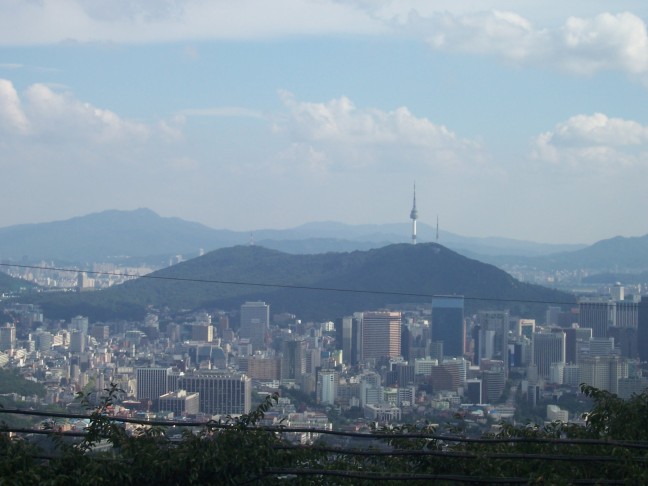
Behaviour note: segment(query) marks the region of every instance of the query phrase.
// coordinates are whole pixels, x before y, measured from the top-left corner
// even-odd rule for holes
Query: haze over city
[[[1,226],[58,220],[102,210],[148,207],[165,216],[176,216],[217,228],[244,230],[291,227],[310,221],[331,220],[354,224],[408,222],[414,180],[420,221],[434,224],[438,214],[443,229],[468,236],[501,236],[542,242],[587,243],[617,235],[638,236],[648,231],[637,211],[648,203],[644,182],[648,173],[648,60],[647,5],[629,1],[517,2],[331,1],[282,0],[278,2],[128,1],[106,3],[87,0],[8,1],[0,4],[0,169],[3,175]]]

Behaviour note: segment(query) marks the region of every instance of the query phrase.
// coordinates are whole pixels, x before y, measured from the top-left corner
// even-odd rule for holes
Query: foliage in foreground
[[[483,438],[498,440],[489,442],[457,442],[440,437],[461,437],[461,427],[445,430],[442,434],[426,425],[410,425],[374,431],[384,438],[362,439],[355,447],[353,441],[340,442],[333,438],[321,440],[313,447],[289,445],[280,432],[260,429],[254,427],[278,397],[269,397],[250,414],[221,423],[208,423],[197,433],[184,432],[181,440],[172,440],[167,429],[156,427],[142,427],[134,434],[127,434],[121,425],[108,419],[105,413],[118,391],[113,386],[100,406],[93,411],[84,439],[71,445],[59,435],[56,440],[58,446],[50,456],[26,440],[9,438],[8,434],[0,432],[0,484],[38,485],[117,484],[272,484],[278,480],[300,484],[360,484],[395,478],[390,484],[402,483],[419,475],[420,485],[436,479],[439,484],[453,484],[481,478],[496,483],[518,478],[524,482],[542,484],[568,484],[578,481],[592,484],[613,481],[641,484],[648,483],[646,460],[648,456],[648,392],[641,393],[626,402],[607,392],[583,386],[583,392],[594,400],[594,406],[583,425],[553,423],[546,426],[504,426],[499,434]],[[626,447],[630,441],[644,447]],[[347,451],[353,449],[353,454],[340,452],[341,446]]]

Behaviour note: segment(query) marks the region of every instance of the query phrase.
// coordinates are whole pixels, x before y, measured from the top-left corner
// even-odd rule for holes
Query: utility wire
[[[461,297],[465,300],[489,302],[541,304],[574,305],[575,301],[508,299],[489,297],[462,296],[446,295],[439,293],[435,294],[372,290],[354,289],[331,287],[324,287],[257,282],[204,279],[185,277],[175,277],[155,275],[139,275],[115,272],[82,270],[68,268],[0,263],[0,266],[6,267],[78,273],[82,272],[94,275],[105,275],[129,278],[136,278],[198,283],[279,288],[284,289],[291,289],[362,294],[385,295],[407,297],[432,298],[436,296]]]
[[[260,431],[272,433],[306,433],[375,440],[386,439],[422,439],[456,443],[477,444],[504,444],[519,443],[565,445],[580,445],[614,447],[648,450],[648,441],[632,441],[608,439],[532,437],[468,437],[420,432],[416,433],[412,432],[401,434],[375,431],[370,433],[330,430],[307,427],[261,426],[248,426],[237,430],[248,432]],[[107,421],[151,426],[178,427],[208,427],[215,430],[232,430],[233,423],[221,422],[154,420],[140,419],[108,415],[102,415]],[[92,415],[22,409],[12,409],[0,408],[0,414],[9,414],[60,418],[93,419]]]

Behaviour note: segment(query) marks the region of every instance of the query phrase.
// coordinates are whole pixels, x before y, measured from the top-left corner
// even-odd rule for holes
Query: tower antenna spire
[[[436,241],[438,244],[439,236],[439,217],[437,214],[436,229]]]
[[[410,214],[410,218],[412,221],[412,243],[414,246],[417,242],[417,226],[418,212],[416,206],[416,186],[414,181],[413,196],[413,206]]]

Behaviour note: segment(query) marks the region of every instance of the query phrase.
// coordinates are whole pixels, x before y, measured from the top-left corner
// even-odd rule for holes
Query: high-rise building
[[[80,316],[76,316],[71,319],[70,330],[76,330],[83,331],[87,335],[89,327],[89,322],[88,317]]]
[[[634,359],[638,357],[637,337],[637,327],[617,327],[608,328],[608,335],[614,339],[615,344],[619,349],[622,357]]]
[[[248,413],[251,408],[251,379],[244,374],[207,371],[202,370],[179,377],[178,386],[190,393],[199,393],[200,412],[214,415],[241,414]]]
[[[14,348],[16,343],[16,327],[12,324],[7,324],[1,327],[0,328],[0,351],[5,351],[9,349]]]
[[[136,398],[140,400],[150,400],[152,403],[161,396],[169,392],[168,379],[171,368],[154,367],[136,368]]]
[[[630,328],[636,329],[638,321],[638,302],[629,300],[623,300],[616,302],[616,313],[614,325],[615,327]]]
[[[268,332],[269,326],[270,306],[264,302],[246,302],[241,306],[240,317],[240,323],[239,336],[250,340],[254,350],[264,349],[266,336]]]
[[[463,296],[434,296],[432,300],[432,309],[431,338],[433,342],[443,342],[443,353],[447,356],[459,357],[464,355],[465,337],[464,306],[464,300]]]
[[[95,324],[92,328],[91,333],[92,337],[96,339],[100,343],[107,340],[110,335],[110,326],[101,324]]]
[[[576,323],[576,327],[566,328],[564,330],[566,338],[566,354],[565,359],[566,363],[578,363],[578,352],[587,341],[588,343],[592,336],[592,328],[580,328]]]
[[[617,393],[619,379],[628,377],[628,364],[626,360],[617,356],[596,356],[592,357],[583,357],[579,363],[579,382],[595,387],[602,390],[606,390],[612,393]]]
[[[82,331],[78,330],[74,330],[70,336],[70,344],[69,348],[70,352],[78,354],[85,352],[86,337],[86,333]]]
[[[197,323],[192,326],[192,340],[197,341],[205,342],[209,342],[213,341],[214,335],[213,331],[214,329],[211,324],[203,323]]]
[[[339,375],[337,371],[331,370],[322,370],[318,373],[317,382],[317,395],[319,403],[332,405],[336,402],[339,380]]]
[[[579,302],[579,324],[581,328],[591,328],[593,337],[607,337],[607,329],[615,325],[616,319],[616,303],[610,300],[594,299],[584,299]]]
[[[482,380],[475,378],[466,380],[464,391],[464,395],[466,403],[479,404],[483,403],[482,398]]]
[[[533,364],[537,366],[539,376],[545,379],[550,379],[550,368],[553,363],[565,363],[566,350],[565,335],[563,330],[551,332],[537,332],[533,334],[532,346]]]
[[[307,344],[304,339],[290,339],[284,341],[282,347],[283,354],[281,364],[281,376],[282,380],[297,380],[306,372],[307,358],[306,353]]]
[[[343,361],[352,365],[358,364],[358,354],[360,339],[360,327],[361,319],[354,316],[346,316],[335,320],[336,342],[336,348],[343,350]]]
[[[415,365],[404,361],[391,363],[391,371],[387,372],[386,378],[387,376],[386,385],[389,386],[395,386],[402,387],[410,385],[414,383],[415,371]]]
[[[239,359],[239,370],[244,371],[251,379],[261,381],[272,381],[281,379],[281,368],[282,370],[281,358],[277,357],[263,357],[256,355],[250,357]]]
[[[493,403],[499,401],[504,391],[506,382],[506,376],[503,369],[499,370],[491,370],[482,372],[482,397],[485,403]]]
[[[502,361],[504,364],[504,373],[508,374],[508,365],[509,361],[508,352],[509,316],[508,311],[480,311],[477,317],[477,324],[475,328],[476,341],[475,350],[475,363],[479,364],[482,359],[493,359]]]
[[[401,355],[401,312],[379,311],[377,312],[365,312],[361,314],[361,337],[362,335],[361,357],[363,361],[368,360],[386,357],[395,357]]]
[[[432,386],[433,392],[447,391],[458,392],[460,388],[465,385],[467,374],[468,362],[463,358],[453,358],[445,360],[437,366],[429,367],[430,373],[429,381]]]

